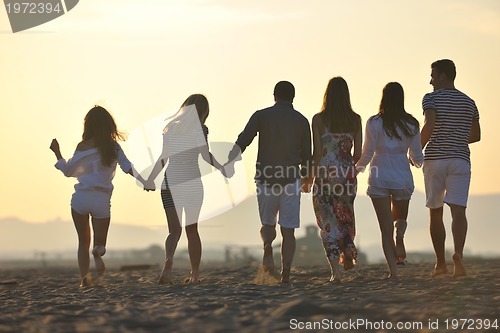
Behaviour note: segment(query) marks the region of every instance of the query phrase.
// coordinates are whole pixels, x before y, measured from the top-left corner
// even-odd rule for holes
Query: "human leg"
[[[430,209],[430,232],[436,258],[436,262],[432,276],[435,276],[447,273],[447,270],[445,256],[445,244],[446,234],[445,227],[443,221],[443,207],[439,207],[441,208]]]
[[[293,228],[280,227],[282,236],[281,255],[282,261],[281,282],[286,283],[290,282],[290,272],[296,246],[296,240],[294,234],[295,229]]]
[[[334,211],[336,215],[335,219],[341,232],[340,237],[340,241],[342,253],[340,258],[340,262],[345,270],[353,269],[354,263],[357,257],[357,250],[354,241],[356,234],[354,207],[354,203],[357,190],[357,181],[355,177],[354,180],[346,180],[341,186],[342,191],[338,192],[338,186],[341,184],[337,184],[337,190],[334,190],[333,203]],[[354,170],[352,167],[350,170]]]
[[[404,260],[406,259],[406,252],[404,242],[404,237],[407,227],[407,219],[409,203],[409,200],[396,200],[394,196],[392,198],[392,216],[394,223],[395,230],[396,248],[395,246],[397,262],[399,264],[404,264]]]
[[[199,208],[185,208],[186,218],[186,233],[188,241],[188,251],[190,259],[191,265],[191,276],[188,282],[195,283],[199,283],[200,279],[199,269],[201,260],[202,250],[202,246],[201,241],[198,230],[198,222],[201,207]]]
[[[165,242],[165,262],[159,279],[158,284],[168,284],[172,282],[172,278],[171,273],[173,265],[173,259],[176,249],[179,240],[182,232],[180,221],[183,215],[178,214],[175,208],[165,208],[166,217],[167,217],[168,232],[169,232]]]
[[[462,261],[463,257],[463,251],[466,239],[468,224],[466,216],[466,209],[471,177],[471,168],[469,162],[461,159],[453,159],[449,161],[449,173],[447,179],[447,186],[444,201],[450,206],[452,218],[452,231],[454,243],[454,253],[453,257],[454,265],[454,277],[465,276],[466,272]]]
[[[104,273],[105,269],[105,265],[102,258],[106,252],[106,246],[107,238],[110,222],[110,218],[98,218],[92,217],[92,224],[94,240],[94,244],[92,252],[97,272],[100,278]]]
[[[257,182],[257,195],[259,214],[262,225],[260,231],[261,238],[263,242],[264,253],[263,258],[263,271],[273,274],[275,268],[273,254],[272,243],[276,237],[276,226],[279,207],[279,195],[281,191],[281,188],[277,188],[275,195],[273,187],[263,185]]]
[[[466,274],[465,268],[462,261],[463,257],[463,251],[465,243],[468,226],[466,215],[466,207],[450,204],[452,219],[452,230],[454,242],[454,253],[453,257],[454,265],[454,271],[453,276],[456,277],[465,276]]]
[[[88,286],[92,284],[91,279],[89,273],[89,267],[90,261],[89,254],[90,240],[90,236],[89,215],[83,215],[78,213],[72,209],[72,216],[76,231],[77,231],[79,244],[78,245],[78,260],[80,273],[82,280],[82,287]]]
[[[280,195],[279,212],[279,223],[282,236],[281,257],[282,268],[281,273],[281,282],[286,283],[290,282],[290,271],[296,247],[296,242],[294,234],[295,228],[300,228],[300,211],[301,185],[299,179],[293,183],[288,184],[283,187],[283,191]]]
[[[391,207],[391,197],[378,198],[372,197],[371,199],[378,219],[379,225],[381,231],[382,245],[385,257],[390,271],[389,278],[394,278],[398,276],[394,238],[393,239],[394,230]]]
[[[264,250],[263,261],[263,265],[264,271],[268,272],[273,274],[275,268],[273,254],[272,243],[276,237],[276,232],[275,225],[273,226],[263,224],[260,230],[261,237],[263,242]]]
[[[429,161],[424,161],[423,169],[426,198],[426,207],[428,207],[430,211],[430,233],[433,246],[435,252],[436,260],[435,266],[431,275],[436,276],[447,273],[447,270],[445,258],[445,243],[446,233],[443,221],[443,212],[444,198],[446,186],[446,179],[448,172],[448,160],[431,160]]]
[[[331,274],[330,281],[341,282],[339,261],[341,250],[339,236],[341,233],[338,227],[338,224],[331,208],[333,205],[333,196],[331,195],[331,187],[327,182],[320,178],[316,178],[313,189],[313,208],[315,213],[317,224],[320,229],[320,235],[327,260],[331,270]]]

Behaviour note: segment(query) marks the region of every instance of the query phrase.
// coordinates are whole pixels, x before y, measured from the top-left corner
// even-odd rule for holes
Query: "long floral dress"
[[[353,136],[348,133],[333,133],[327,132],[320,137],[323,149],[318,169],[318,174],[315,179],[313,191],[313,205],[323,244],[328,259],[332,261],[339,260],[342,265],[344,261],[344,251],[351,250],[352,258],[356,259],[356,249],[354,245],[355,232],[354,201],[356,195],[357,183],[355,168],[351,151],[353,144]]]

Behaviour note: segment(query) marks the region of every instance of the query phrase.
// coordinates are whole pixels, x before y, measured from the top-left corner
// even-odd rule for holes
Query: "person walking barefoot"
[[[466,239],[468,224],[466,212],[471,176],[471,166],[469,144],[480,141],[481,135],[479,120],[479,113],[475,102],[467,95],[455,88],[456,67],[452,60],[442,59],[431,64],[431,78],[430,83],[433,87],[434,91],[425,95],[422,102],[425,120],[421,133],[421,144],[425,149],[425,158],[423,166],[426,197],[426,205],[430,211],[430,232],[436,258],[434,269],[430,275],[434,277],[447,273],[445,254],[445,242],[446,234],[443,219],[443,207],[445,202],[450,208],[452,217],[452,228],[454,247],[454,253],[452,257],[454,264],[454,277],[466,276],[466,272],[463,262],[463,252]]]
[[[388,278],[398,278],[397,265],[405,264],[406,254],[404,243],[404,237],[407,227],[407,219],[409,202],[414,189],[413,177],[410,168],[410,161],[415,167],[420,167],[423,162],[423,156],[420,141],[419,123],[413,116],[405,111],[404,104],[404,92],[402,86],[396,82],[390,82],[384,87],[378,113],[367,121],[365,132],[365,139],[362,154],[356,166],[359,171],[363,171],[370,162],[370,170],[367,193],[371,199],[377,216],[382,238],[382,246],[390,272]]]
[[[200,154],[206,162],[218,169],[225,175],[223,167],[213,156],[209,151],[207,138],[208,134],[208,129],[205,122],[209,114],[209,106],[207,98],[200,94],[193,94],[187,98],[175,115],[171,117],[163,132],[163,150],[154,166],[145,186],[145,190],[155,190],[154,180],[162,170],[168,162],[162,187],[161,196],[167,219],[168,229],[168,235],[165,242],[165,262],[157,284],[173,284],[172,277],[173,259],[182,231],[182,223],[183,212],[185,216],[185,229],[188,240],[188,249],[191,265],[191,272],[187,282],[200,283],[200,267],[202,251],[202,245],[198,230],[198,222],[203,200],[203,185],[201,181],[201,175],[198,163],[198,158]]]
[[[72,158],[67,161],[62,157],[57,139],[52,140],[50,147],[57,159],[56,168],[63,172],[64,176],[77,178],[78,182],[75,186],[75,191],[71,199],[71,213],[78,236],[78,259],[81,278],[81,288],[93,285],[92,277],[89,271],[89,249],[91,241],[91,233],[89,223],[89,216],[91,217],[94,245],[92,251],[98,276],[101,280],[105,270],[105,265],[102,257],[106,252],[107,235],[110,223],[110,201],[113,190],[112,181],[118,164],[125,173],[132,175],[144,184],[144,179],[136,172],[117,141],[126,139],[124,135],[119,131],[113,118],[107,110],[100,106],[95,106],[85,115],[82,140],[77,146]]]
[[[331,269],[331,282],[340,282],[340,264],[346,270],[352,269],[357,256],[357,251],[354,242],[356,232],[355,231],[354,201],[356,196],[357,186],[356,171],[354,166],[361,154],[362,136],[361,117],[352,110],[347,82],[342,77],[334,77],[329,81],[324,96],[322,110],[314,116],[312,121],[313,143],[313,175],[314,179],[313,196],[313,205],[327,259]]]

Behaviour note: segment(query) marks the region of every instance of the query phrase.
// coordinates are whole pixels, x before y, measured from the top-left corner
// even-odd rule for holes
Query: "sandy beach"
[[[182,282],[190,271],[179,268],[175,273],[176,284],[157,286],[158,269],[123,271],[110,268],[101,286],[79,289],[79,275],[76,267],[35,269],[0,269],[0,332],[147,332],[268,332],[298,330],[303,331],[376,332],[498,332],[500,328],[485,329],[487,319],[500,325],[500,259],[466,261],[468,276],[454,280],[450,274],[436,278],[430,278],[431,263],[410,263],[401,269],[402,278],[398,280],[385,280],[386,270],[385,265],[364,265],[343,273],[343,283],[328,283],[329,272],[327,265],[293,269],[292,284],[283,284],[262,275],[257,265],[235,269],[203,267],[203,282],[197,285],[190,285]],[[397,325],[402,325],[408,329],[397,329]],[[468,319],[459,323],[453,319]]]

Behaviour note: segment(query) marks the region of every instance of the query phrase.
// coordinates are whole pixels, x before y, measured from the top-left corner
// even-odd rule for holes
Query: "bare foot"
[[[81,281],[80,288],[84,288],[93,286],[93,282],[92,277],[90,273],[87,273],[82,279]]]
[[[344,270],[349,270],[353,268],[354,266],[354,259],[356,251],[356,250],[353,244],[350,244],[344,251],[343,266]]]
[[[273,250],[271,245],[269,244],[268,244],[264,246],[263,266],[264,271],[270,273],[270,274],[274,274],[274,268],[275,270],[273,255]]]
[[[396,249],[395,247],[396,252],[396,256],[397,262],[399,265],[403,265],[405,264],[406,254],[404,242],[404,237],[399,235],[397,235],[396,238]]]
[[[398,279],[401,277],[396,273],[390,273],[387,277],[387,279]]]
[[[341,280],[340,276],[337,276],[333,275],[331,276],[329,281],[332,282],[340,283],[341,281]]]
[[[281,273],[281,283],[290,283],[290,269],[283,269],[283,271]]]
[[[448,271],[446,265],[440,265],[436,264],[433,271],[431,273],[431,277],[436,277],[440,275],[442,275],[448,273]]]
[[[100,245],[101,246],[94,246],[92,252],[94,259],[97,273],[98,273],[99,280],[101,280],[104,274],[105,270],[105,265],[102,259],[102,257],[106,252],[106,250],[104,246]]]
[[[191,271],[190,277],[189,277],[185,279],[185,283],[196,284],[201,283],[201,278],[200,280],[199,274],[193,274]]]
[[[170,260],[166,260],[159,279],[158,282],[159,285],[169,284],[173,284],[172,279],[172,270],[173,262]]]
[[[454,263],[454,268],[453,277],[461,277],[466,275],[466,273],[465,268],[463,264],[462,257],[456,253],[452,256]]]
[[[354,268],[354,264],[353,259],[344,259],[343,266],[344,270],[349,270]]]

